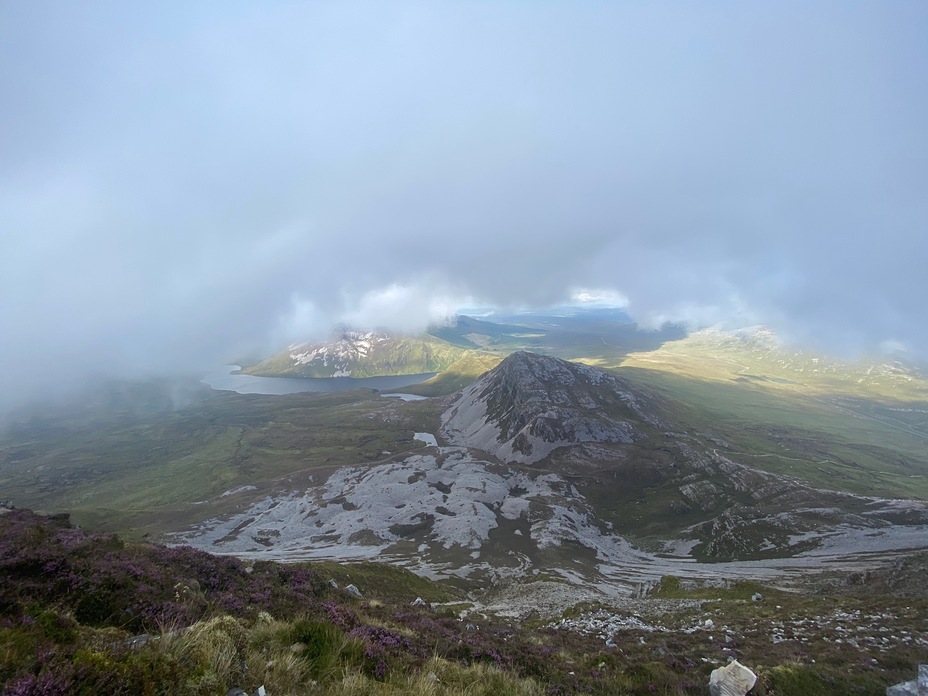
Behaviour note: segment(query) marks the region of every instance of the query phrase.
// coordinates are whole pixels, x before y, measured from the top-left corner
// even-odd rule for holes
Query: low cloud
[[[629,306],[629,299],[623,294],[613,289],[601,289],[580,288],[570,291],[570,302],[579,305],[589,305],[622,308]]]
[[[202,369],[249,351],[269,351],[286,342],[324,336],[340,321],[414,330],[449,315],[461,304],[540,307],[569,299],[621,305],[642,322],[765,322],[789,339],[844,353],[876,352],[893,341],[924,355],[928,346],[925,320],[928,191],[928,94],[919,81],[928,57],[928,6],[916,2],[858,6],[836,3],[662,9],[652,5],[425,5],[410,2],[248,6],[100,3],[84,8],[29,2],[0,7],[0,43],[8,69],[0,75],[0,397],[10,403],[90,376]]]

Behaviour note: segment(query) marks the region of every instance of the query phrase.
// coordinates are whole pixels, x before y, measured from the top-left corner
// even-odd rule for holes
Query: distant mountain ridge
[[[361,330],[343,327],[327,341],[296,343],[274,355],[245,367],[243,373],[261,376],[314,377],[366,377],[451,371],[440,387],[434,384],[428,395],[447,394],[479,376],[483,370],[473,370],[490,362],[490,356],[502,357],[521,350],[573,360],[579,358],[600,359],[603,364],[610,364],[631,351],[657,348],[663,341],[683,337],[680,327],[665,327],[658,331],[643,330],[620,309],[562,308],[554,315],[543,312],[530,312],[479,317],[457,315],[451,322],[431,326],[424,334],[402,335],[383,330]],[[445,385],[455,385],[452,389],[442,390]]]
[[[430,335],[408,336],[395,335],[382,331],[359,331],[344,328],[328,342],[312,342],[293,344],[283,351],[243,370],[247,374],[262,376],[282,376],[319,378],[342,377],[365,377],[433,373],[443,371],[464,355],[466,350]]]

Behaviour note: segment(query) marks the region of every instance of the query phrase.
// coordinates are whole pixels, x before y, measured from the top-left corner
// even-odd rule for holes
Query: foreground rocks
[[[710,675],[709,688],[711,696],[743,696],[752,689],[757,680],[756,675],[748,668],[740,664],[736,659],[725,666],[714,670]]]
[[[928,665],[924,664],[919,666],[917,679],[892,686],[887,688],[886,692],[887,696],[928,696]]]

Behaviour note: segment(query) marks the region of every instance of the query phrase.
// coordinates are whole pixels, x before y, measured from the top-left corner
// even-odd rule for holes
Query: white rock
[[[359,589],[353,584],[349,584],[344,588],[346,592],[360,598],[363,598],[363,596]]]
[[[924,696],[928,695],[928,665],[922,664],[919,668],[916,680],[906,682],[891,686],[886,689],[887,696]]]
[[[725,666],[714,670],[710,675],[709,688],[711,696],[743,696],[752,689],[758,677],[750,670],[735,660]]]

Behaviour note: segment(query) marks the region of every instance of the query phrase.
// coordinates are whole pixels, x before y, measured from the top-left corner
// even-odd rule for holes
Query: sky
[[[202,368],[247,352],[270,352],[292,341],[325,337],[337,323],[415,331],[466,306],[537,307],[610,297],[646,326],[681,320],[691,326],[766,324],[790,341],[843,354],[873,353],[889,347],[928,353],[928,5],[920,0],[881,2],[445,2],[62,2],[0,0],[0,402],[90,375],[130,375]]]

